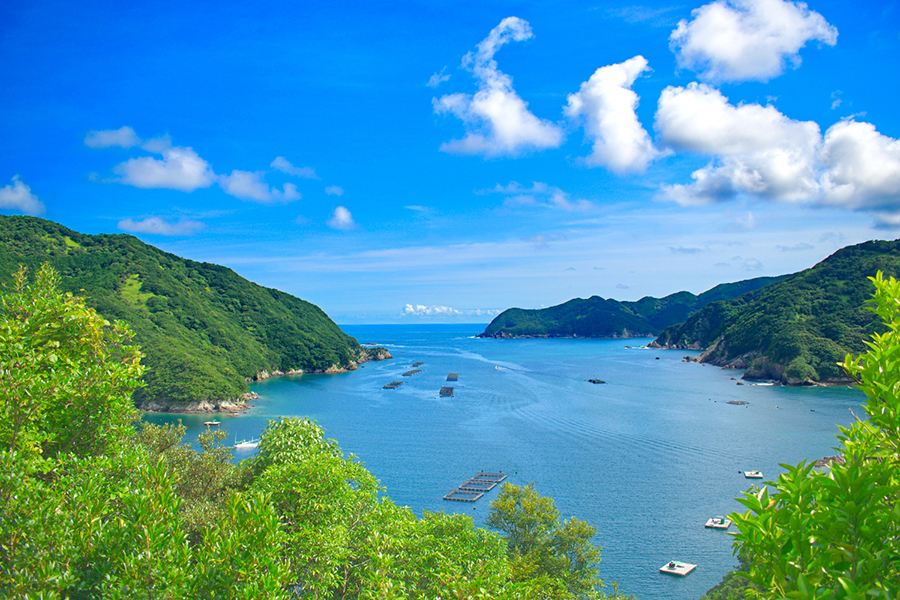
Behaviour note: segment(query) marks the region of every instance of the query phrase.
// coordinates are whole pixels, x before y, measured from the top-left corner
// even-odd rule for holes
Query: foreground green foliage
[[[710,589],[700,600],[742,600],[747,598],[748,592],[762,592],[763,588],[753,583],[741,574],[750,568],[750,561],[746,559],[744,554],[739,554],[740,563],[738,571],[730,571],[723,576],[722,582]]]
[[[577,337],[600,338],[643,337],[655,335],[667,327],[682,322],[691,314],[710,303],[725,299],[731,299],[781,280],[784,277],[762,277],[754,279],[720,285],[697,296],[689,292],[683,291],[661,298],[645,297],[635,302],[621,302],[596,296],[586,299],[574,299],[560,305],[542,309],[532,310],[513,308],[504,311],[491,322],[480,337]]]
[[[486,523],[489,527],[503,532],[511,560],[512,575],[514,580],[523,582],[539,579],[551,585],[560,598],[582,597],[603,584],[597,576],[597,566],[600,561],[600,547],[590,542],[597,532],[594,527],[573,517],[561,522],[559,511],[551,498],[539,496],[532,486],[521,487],[506,483],[492,506]]]
[[[745,377],[751,379],[776,379],[788,384],[846,379],[837,363],[848,353],[857,354],[865,350],[865,340],[878,330],[880,322],[872,313],[862,309],[869,289],[865,274],[880,271],[893,276],[900,275],[900,241],[873,241],[842,249],[813,267],[772,285],[733,300],[713,303],[689,317],[685,323],[666,329],[655,342],[661,347],[705,349],[701,361],[718,365],[746,369]]]
[[[740,500],[748,509],[745,513],[731,515],[739,529],[735,544],[754,558],[744,575],[766,591],[755,594],[761,598],[834,599],[896,599],[900,593],[900,408],[900,285],[893,277],[885,280],[880,272],[872,280],[876,288],[873,310],[887,329],[872,336],[867,352],[854,359],[848,354],[841,365],[867,395],[866,411],[869,421],[859,421],[849,428],[840,428],[841,451],[846,464],[832,463],[828,472],[820,472],[804,462],[796,466],[782,465],[788,471],[779,477],[771,494],[768,487],[748,492]]]
[[[23,460],[54,457],[61,453],[71,453],[79,456],[103,451],[121,442],[137,415],[129,398],[143,370],[138,347],[127,345],[132,333],[123,322],[111,324],[85,306],[82,301],[59,291],[59,277],[51,268],[45,267],[40,269],[33,284],[29,285],[24,267],[17,272],[11,292],[0,296],[0,418],[0,448],[15,453]]]
[[[137,402],[152,401],[175,405],[193,401],[235,399],[247,391],[246,379],[264,371],[323,370],[336,366],[348,366],[358,359],[360,348],[356,340],[343,333],[318,307],[281,292],[252,284],[225,267],[183,259],[156,249],[129,235],[83,235],[53,223],[38,218],[0,216],[0,283],[13,284],[9,276],[22,264],[34,272],[41,263],[48,262],[62,277],[61,290],[81,294],[87,304],[109,320],[124,320],[133,328],[135,341],[145,355],[145,386],[134,393]]]
[[[595,574],[600,550],[592,545],[593,528],[575,519],[561,522],[553,503],[529,488],[506,487],[491,513],[504,536],[476,527],[468,516],[426,512],[421,519],[384,496],[376,480],[355,458],[347,456],[310,420],[282,419],[268,423],[255,456],[236,465],[219,432],[201,434],[199,451],[183,443],[183,426],[133,425],[136,415],[129,397],[141,372],[140,352],[127,344],[129,331],[123,324],[110,325],[80,299],[60,292],[55,272],[46,266],[30,286],[20,273],[14,290],[0,298],[0,412],[0,598],[49,598],[178,599],[182,598],[427,599],[539,600],[606,597]]]

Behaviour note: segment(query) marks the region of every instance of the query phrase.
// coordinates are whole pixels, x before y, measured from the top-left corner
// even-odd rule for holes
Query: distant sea
[[[862,410],[863,394],[845,387],[817,389],[738,384],[741,372],[681,361],[692,352],[642,348],[650,339],[606,340],[572,339],[497,340],[475,338],[484,325],[356,325],[342,328],[361,342],[387,346],[395,359],[368,363],[358,371],[334,375],[304,375],[269,380],[250,387],[262,396],[250,413],[219,419],[232,439],[258,437],[267,420],[283,416],[304,416],[316,420],[347,454],[352,453],[380,480],[390,498],[421,515],[424,510],[466,513],[481,525],[499,486],[475,503],[444,501],[441,497],[481,470],[507,474],[510,482],[520,485],[532,483],[540,494],[552,496],[564,517],[575,516],[597,527],[596,542],[602,545],[601,577],[643,600],[698,599],[736,565],[729,534],[703,528],[707,519],[743,508],[733,499],[754,482],[741,475],[745,470],[761,470],[769,482],[784,470],[778,465],[835,454],[837,424],[849,425]],[[683,578],[660,574],[657,569],[671,559],[696,564],[697,570]],[[193,440],[207,417],[181,416]],[[454,386],[454,397],[439,397],[441,386]],[[156,423],[174,420],[171,415],[147,416]],[[382,389],[394,379],[406,382],[395,390]],[[423,372],[404,377],[417,361]],[[450,372],[459,374],[458,382],[446,382]],[[606,384],[591,384],[587,379],[602,379]],[[727,404],[729,400],[745,401],[745,405]],[[254,451],[241,450],[238,459]]]

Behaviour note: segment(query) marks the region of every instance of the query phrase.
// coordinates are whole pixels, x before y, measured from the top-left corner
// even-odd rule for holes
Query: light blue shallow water
[[[499,487],[474,504],[444,501],[442,496],[479,471],[502,471],[516,484],[533,483],[540,494],[552,496],[565,517],[575,516],[596,526],[602,550],[601,576],[642,600],[698,599],[735,565],[729,534],[703,528],[707,518],[742,508],[734,498],[752,482],[738,472],[760,469],[770,481],[783,471],[778,465],[834,454],[836,424],[849,425],[863,400],[861,393],[845,388],[807,389],[735,384],[740,373],[681,361],[686,352],[635,348],[650,340],[486,340],[474,338],[483,326],[385,326],[344,326],[358,340],[386,346],[395,357],[346,374],[287,377],[254,384],[252,389],[261,395],[257,408],[241,416],[223,418],[223,428],[238,439],[258,436],[267,420],[283,416],[307,416],[319,422],[347,453],[355,454],[387,489],[387,496],[421,514],[423,510],[463,512],[481,524]],[[699,565],[685,579],[659,574],[658,568],[672,559]],[[182,417],[193,437],[206,417]],[[455,386],[454,398],[439,398],[442,385]],[[408,378],[400,375],[420,361],[422,372]],[[381,388],[394,379],[407,382],[395,391]],[[459,372],[459,382],[446,383],[449,372]],[[746,406],[728,405],[728,400],[747,400]],[[606,385],[590,384],[588,378],[605,379]],[[164,415],[151,415],[154,422],[172,418]],[[251,451],[237,451],[238,459]]]

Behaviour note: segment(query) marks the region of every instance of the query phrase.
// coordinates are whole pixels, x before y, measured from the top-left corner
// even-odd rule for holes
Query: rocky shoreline
[[[836,385],[845,385],[855,383],[848,378],[833,378],[815,381],[809,377],[793,377],[788,374],[786,365],[769,360],[758,352],[745,354],[734,358],[726,358],[718,351],[721,338],[705,349],[698,344],[660,344],[656,341],[651,342],[647,347],[659,349],[680,350],[702,350],[700,355],[693,357],[687,356],[683,357],[682,362],[693,362],[712,365],[725,369],[744,370],[740,380],[751,381],[776,381],[785,386],[802,387],[826,387]]]
[[[261,397],[255,392],[248,392],[235,399],[214,399],[194,401],[186,404],[171,404],[157,400],[146,401],[137,407],[142,411],[149,412],[181,414],[211,414],[215,413],[236,415],[249,410],[255,406],[247,402]],[[356,361],[352,361],[346,366],[333,365],[326,369],[305,370],[299,369],[291,369],[286,371],[274,370],[262,370],[253,377],[246,377],[245,382],[250,383],[258,382],[278,377],[307,374],[332,374],[345,373],[358,369],[361,363],[391,359],[394,357],[384,348],[380,347],[373,348],[360,348]]]
[[[183,414],[207,414],[220,413],[236,415],[249,410],[255,406],[247,403],[260,397],[254,392],[248,392],[234,399],[201,400],[188,403],[175,405],[156,400],[146,401],[137,407],[144,412]]]

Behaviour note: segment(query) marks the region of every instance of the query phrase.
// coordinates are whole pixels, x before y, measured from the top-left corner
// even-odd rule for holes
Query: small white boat
[[[235,449],[253,449],[258,447],[259,440],[255,440],[251,439],[252,440],[242,440],[234,444]]]
[[[711,528],[725,530],[729,528],[733,521],[720,516],[716,516],[718,517],[713,517],[708,520],[705,525],[706,528]]]
[[[745,478],[751,478],[756,479],[763,478],[763,476],[762,472],[757,470],[752,470],[754,471],[745,471],[744,474]]]
[[[672,560],[658,570],[663,573],[681,576],[685,576],[694,570],[697,565]]]

